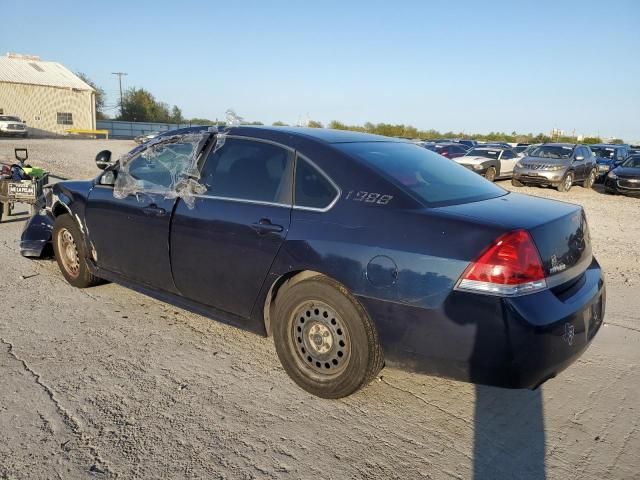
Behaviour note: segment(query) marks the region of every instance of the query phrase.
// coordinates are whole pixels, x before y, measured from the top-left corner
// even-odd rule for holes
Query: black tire
[[[587,189],[591,189],[595,183],[597,175],[597,173],[596,169],[592,169],[589,174],[585,179],[583,183],[583,187]]]
[[[512,178],[511,181],[512,185],[518,187],[523,187],[524,185],[523,183],[518,180],[517,180],[514,178]]]
[[[488,168],[484,175],[486,179],[492,182],[494,182],[497,174],[496,168],[492,166]]]
[[[55,257],[62,274],[68,282],[75,287],[80,288],[85,288],[97,285],[101,280],[92,274],[88,267],[87,260],[88,256],[85,250],[84,239],[82,234],[74,220],[70,215],[65,214],[58,217],[55,220],[53,231],[52,240]]]
[[[278,356],[285,370],[296,384],[311,394],[324,398],[340,398],[350,395],[372,381],[383,367],[383,354],[376,329],[363,307],[337,282],[322,276],[316,276],[289,285],[285,284],[276,297],[273,322],[274,342]]]
[[[571,188],[573,184],[574,180],[574,173],[572,172],[568,172],[560,183],[558,184],[557,189],[560,192],[568,192]]]

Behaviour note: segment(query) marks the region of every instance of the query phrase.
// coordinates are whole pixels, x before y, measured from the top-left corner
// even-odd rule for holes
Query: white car
[[[140,135],[134,138],[134,141],[139,144],[145,143],[150,140],[157,137],[161,132],[157,131],[153,132],[152,132],[145,134]]]
[[[498,179],[511,178],[516,164],[521,157],[510,148],[482,147],[477,147],[472,149],[464,155],[460,157],[454,158],[454,161],[483,176],[491,181]]]
[[[18,117],[14,116],[0,115],[0,135],[20,136],[24,138],[28,136],[28,131],[25,123]]]

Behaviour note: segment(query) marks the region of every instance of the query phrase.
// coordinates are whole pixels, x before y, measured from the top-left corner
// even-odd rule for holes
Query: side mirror
[[[579,162],[583,161],[585,157],[581,155],[579,155],[575,157],[575,161],[578,162]]]
[[[104,150],[99,152],[96,156],[95,160],[96,164],[99,169],[103,170],[109,166],[111,165],[111,152],[108,150]]]
[[[14,152],[15,157],[18,162],[23,163],[28,159],[28,153],[27,149],[21,148],[16,148],[15,147]]]

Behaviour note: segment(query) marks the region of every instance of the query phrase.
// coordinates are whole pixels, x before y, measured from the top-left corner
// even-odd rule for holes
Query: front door
[[[515,153],[509,150],[503,150],[500,159],[500,176],[510,176],[513,174],[513,170],[519,158]]]
[[[221,147],[209,154],[202,171],[202,182],[207,186],[207,193],[196,198],[195,207],[191,211],[181,202],[177,205],[171,229],[171,261],[175,283],[181,294],[190,299],[242,317],[248,318],[272,264],[288,232],[291,213],[293,152],[286,148],[268,142],[239,138],[227,137]]]
[[[181,174],[194,164],[194,158],[200,145],[192,142],[174,140],[165,144],[161,143],[142,151],[122,165],[116,173],[115,185],[104,185],[105,174],[89,195],[86,214],[88,234],[95,252],[97,265],[101,268],[114,272],[134,281],[171,292],[176,292],[172,277],[169,253],[169,237],[171,218],[176,202],[175,195],[176,182],[181,178]]]

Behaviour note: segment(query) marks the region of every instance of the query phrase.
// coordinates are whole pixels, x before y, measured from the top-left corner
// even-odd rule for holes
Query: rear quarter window
[[[396,142],[361,142],[336,144],[336,148],[370,167],[425,205],[433,207],[478,201],[506,195],[508,192],[455,162],[430,151],[410,143]]]

